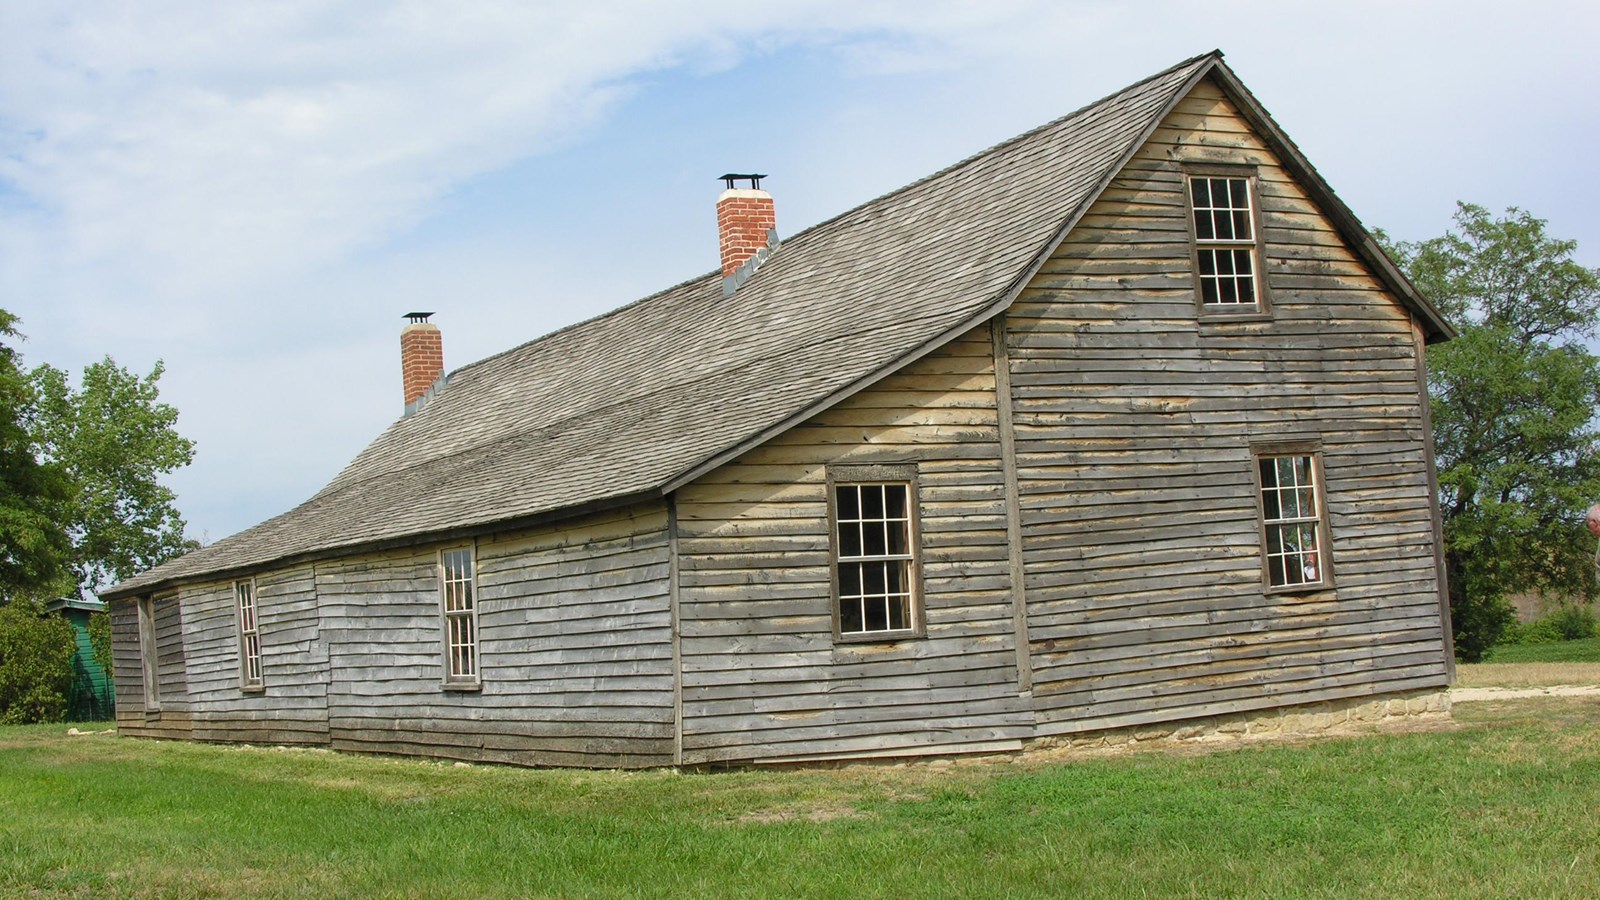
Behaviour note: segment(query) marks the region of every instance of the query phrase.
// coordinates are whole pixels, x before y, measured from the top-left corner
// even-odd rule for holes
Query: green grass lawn
[[[707,774],[534,771],[309,752],[66,736],[64,726],[0,728],[0,894],[462,896],[1131,896],[1598,896],[1600,876],[1600,703],[1542,700],[1459,706],[1452,730],[1234,749],[1203,755],[1152,752],[1052,763],[929,764]]]
[[[1510,663],[1569,662],[1585,662],[1600,663],[1600,637],[1586,639],[1548,643],[1495,646],[1488,654],[1485,662],[1496,664]]]

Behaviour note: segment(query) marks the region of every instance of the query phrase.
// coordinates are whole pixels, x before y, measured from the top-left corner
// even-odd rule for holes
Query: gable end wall
[[[1010,310],[1008,325],[1035,695],[1043,735],[1137,724],[1444,685],[1446,677],[1414,326],[1215,86],[1205,80],[1178,106],[1088,213]],[[1248,163],[1258,166],[1265,262],[1272,300],[1271,320],[1225,324],[1197,320],[1182,162]],[[1265,593],[1250,442],[1304,437],[1322,440],[1336,589],[1306,594]]]

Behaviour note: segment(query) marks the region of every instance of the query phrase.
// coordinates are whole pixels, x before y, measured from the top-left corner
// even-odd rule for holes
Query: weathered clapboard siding
[[[119,732],[128,736],[183,739],[191,736],[187,675],[185,663],[182,607],[176,594],[163,594],[155,599],[153,606],[159,710],[146,710],[143,660],[137,604],[131,601],[115,603],[112,610],[114,676],[116,680],[116,719]]]
[[[259,692],[242,689],[238,624],[233,580],[185,588],[180,595],[184,611],[185,649],[194,737],[201,740],[240,741],[281,744],[326,744],[329,739],[326,695],[329,676],[328,653],[321,639],[313,565],[302,565],[260,574],[255,579],[263,684]]]
[[[1445,684],[1427,469],[1412,327],[1408,313],[1385,292],[1223,94],[1207,80],[1181,101],[1025,290],[1007,317],[1032,665],[1040,734],[1107,728]],[[1178,160],[1257,164],[1271,320],[1228,323],[1197,317],[1183,176]],[[1326,479],[1335,589],[1308,594],[1265,594],[1249,442],[1320,438]]]
[[[691,483],[677,492],[683,727],[683,762],[688,764],[1001,749],[1032,735],[1032,715],[1018,688],[1006,534],[1005,491],[998,436],[992,343],[986,326],[975,330],[891,377]],[[835,643],[832,631],[826,465],[916,462],[920,480],[922,561],[927,637],[880,644]]]
[[[630,766],[670,764],[673,756],[673,684],[665,503],[659,502],[540,528],[477,538],[481,692],[444,690],[436,548],[397,551],[317,564],[316,585],[330,664],[329,721],[334,748],[537,765]]]

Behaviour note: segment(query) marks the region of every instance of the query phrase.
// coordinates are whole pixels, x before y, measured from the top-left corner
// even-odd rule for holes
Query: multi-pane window
[[[247,690],[263,687],[258,611],[254,580],[234,583],[238,627],[240,672],[241,687]]]
[[[1286,588],[1323,585],[1327,580],[1325,560],[1323,502],[1316,456],[1308,454],[1266,455],[1257,457],[1265,544],[1266,578],[1268,586]]]
[[[838,631],[841,636],[866,636],[916,631],[916,569],[913,482],[909,481],[834,483],[834,502]]]
[[[440,577],[444,640],[445,682],[476,684],[479,678],[477,643],[476,597],[473,548],[466,547],[440,552]]]
[[[1202,310],[1237,311],[1260,307],[1257,277],[1255,218],[1251,179],[1244,177],[1193,175],[1189,179],[1189,192],[1196,246],[1196,261]]]

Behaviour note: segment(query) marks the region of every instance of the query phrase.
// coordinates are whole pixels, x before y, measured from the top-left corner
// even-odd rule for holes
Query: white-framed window
[[[924,634],[921,612],[916,473],[914,466],[868,466],[830,468],[829,479],[835,637],[844,640],[871,640]]]
[[[234,582],[233,586],[236,610],[239,648],[240,683],[242,690],[259,690],[264,688],[256,586],[254,579]]]
[[[480,682],[478,647],[477,597],[475,573],[475,554],[472,546],[440,550],[438,562],[440,583],[445,682],[445,686],[477,686]]]
[[[1265,290],[1259,271],[1257,210],[1254,178],[1240,174],[1224,174],[1201,171],[1190,174],[1187,179],[1199,307],[1204,313],[1251,313],[1265,310]]]
[[[158,646],[156,633],[155,598],[146,596],[138,598],[136,605],[137,610],[144,710],[148,712],[160,712],[160,703]]]
[[[1331,584],[1327,546],[1328,536],[1320,455],[1311,449],[1295,447],[1257,451],[1256,463],[1264,560],[1264,581],[1267,589],[1296,590],[1325,587]]]

